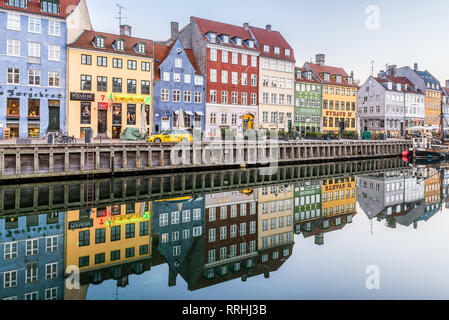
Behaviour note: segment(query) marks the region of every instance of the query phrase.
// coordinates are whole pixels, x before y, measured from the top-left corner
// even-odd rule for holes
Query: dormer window
[[[312,75],[310,71],[309,70],[306,74],[307,81],[308,80],[312,80]]]
[[[115,45],[115,49],[117,50],[124,51],[124,40],[120,39],[118,39],[117,41],[116,39]]]
[[[43,12],[55,14],[59,14],[59,0],[41,0],[41,11]],[[18,1],[16,0],[15,2],[17,3]]]
[[[209,33],[209,39],[211,43],[216,43],[216,33]]]
[[[331,81],[330,80],[330,74],[326,73],[324,73],[324,80],[327,82]]]
[[[248,40],[248,47],[250,48],[254,48],[254,41],[252,40]]]
[[[353,79],[354,78],[350,77],[348,79],[348,84],[351,85],[353,84]]]
[[[237,46],[242,46],[242,39],[238,37],[233,38],[236,40],[234,41]]]
[[[275,47],[274,49],[274,53],[277,55],[280,55],[280,48],[279,47]]]
[[[95,47],[100,48],[105,48],[105,38],[101,36],[97,36],[94,41],[95,43]]]
[[[229,36],[228,35],[224,35],[222,36],[223,42],[223,43],[228,44],[229,42]]]
[[[299,80],[302,76],[302,71],[301,70],[297,70],[296,72],[296,76]]]
[[[339,75],[336,76],[336,81],[337,83],[341,83],[342,81],[342,77]]]
[[[289,57],[291,53],[290,49],[285,49],[285,56]]]
[[[136,52],[142,54],[144,54],[146,50],[145,44],[143,43],[138,43],[136,46]]]
[[[27,8],[28,2],[28,0],[7,0],[7,4],[10,6],[23,8]]]
[[[264,45],[263,47],[263,51],[266,52],[270,52],[269,46],[268,45]]]

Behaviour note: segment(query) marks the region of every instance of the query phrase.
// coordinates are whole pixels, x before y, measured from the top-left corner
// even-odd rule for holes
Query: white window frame
[[[61,47],[57,45],[48,45],[48,60],[51,61],[61,61]]]
[[[30,15],[29,19],[28,28],[28,32],[33,33],[40,34],[42,31],[42,22],[41,18],[35,17],[31,17]],[[34,26],[34,29],[32,29],[32,26]]]
[[[3,245],[4,251],[4,260],[8,260],[17,258],[18,254],[18,242],[11,242],[7,243],[4,243],[4,247]],[[9,251],[7,254],[7,247],[9,247]],[[15,247],[14,252],[13,249],[14,245]]]
[[[20,52],[21,42],[20,40],[12,39],[7,39],[7,55],[9,56],[13,56],[20,57]]]
[[[12,13],[8,12],[7,17],[7,28],[8,30],[21,31],[21,23],[20,14],[16,13]]]
[[[12,288],[17,286],[18,270],[10,270],[12,271],[7,271],[3,273],[3,288]],[[13,281],[12,276],[15,275],[15,279]],[[9,279],[7,282],[7,275],[9,275]]]
[[[52,252],[56,252],[58,249],[58,236],[51,236],[45,238],[46,248],[46,253]],[[50,240],[50,244],[49,246],[49,242]]]
[[[45,265],[46,275],[46,280],[48,280],[53,279],[57,277],[58,269],[58,262],[53,262],[55,263],[50,263]]]
[[[53,36],[61,36],[61,23],[58,21],[49,19],[48,35]]]

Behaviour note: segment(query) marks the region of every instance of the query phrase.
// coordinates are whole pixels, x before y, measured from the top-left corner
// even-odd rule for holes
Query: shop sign
[[[70,95],[70,99],[76,101],[95,101],[95,94],[91,93],[85,93],[71,92]]]
[[[90,220],[85,220],[75,221],[69,222],[69,227],[68,225],[69,230],[74,230],[78,229],[91,228],[93,227],[93,219],[88,219]]]

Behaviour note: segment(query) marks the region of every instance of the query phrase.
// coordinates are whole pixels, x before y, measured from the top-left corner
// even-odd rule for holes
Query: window
[[[20,42],[19,40],[15,40],[7,39],[7,55],[14,56],[20,56]]]
[[[89,55],[82,54],[81,57],[81,64],[86,65],[91,65],[92,63],[92,57],[93,56]]]
[[[61,34],[61,29],[60,22],[58,21],[53,20],[49,20],[49,25],[48,34],[51,36],[60,36]]]
[[[181,252],[181,248],[180,246],[176,246],[174,247],[173,248],[173,256],[180,256]]]
[[[228,63],[229,52],[227,51],[222,51],[222,63]]]
[[[193,221],[200,221],[201,219],[201,209],[199,208],[197,208],[193,210]]]
[[[184,83],[190,84],[191,82],[191,75],[189,74],[185,74],[184,77]]]
[[[175,102],[181,102],[181,91],[179,90],[173,90],[172,95],[172,101]]]
[[[32,262],[34,263],[30,263],[26,264],[25,271],[25,283],[27,284],[32,283],[37,281],[38,277],[38,267],[37,262]]]
[[[179,73],[174,73],[173,76],[173,81],[176,82],[181,82],[181,74]]]
[[[232,92],[231,95],[231,103],[234,104],[238,104],[238,93],[236,92]]]
[[[161,101],[169,101],[169,89],[161,89]]]
[[[46,289],[45,292],[45,300],[56,300],[57,298],[57,288],[52,288],[50,289]],[[46,2],[45,0],[44,3]]]
[[[55,14],[59,14],[59,1],[53,0],[42,0],[41,2],[40,0],[41,6],[42,13],[43,12],[51,13]]]
[[[120,250],[114,250],[116,251],[111,251],[111,256],[110,260],[113,261],[115,261],[120,259]]]
[[[251,96],[251,105],[257,105],[257,95],[256,93],[252,93]]]
[[[95,232],[95,242],[96,244],[105,243],[106,238],[105,233],[106,235],[106,230],[104,229],[96,229]]]
[[[149,253],[149,245],[141,245],[139,248],[139,255],[145,255]]]
[[[141,83],[141,93],[144,94],[150,94],[150,81],[142,80]]]
[[[19,31],[21,30],[20,23],[20,14],[14,13],[8,13],[7,20],[7,29]]]
[[[138,43],[137,45],[136,52],[142,54],[144,54],[146,51],[146,45],[143,43]]]
[[[49,72],[49,86],[52,87],[59,87],[60,85],[60,73],[58,72]]]
[[[121,69],[123,66],[123,61],[122,59],[114,58],[113,59],[113,68],[117,68]]]
[[[60,46],[54,45],[49,45],[48,48],[48,60],[56,61],[60,61],[60,59],[61,51]]]
[[[248,56],[246,54],[242,54],[242,66],[247,66],[248,64]]]
[[[111,228],[111,241],[119,241],[121,237],[121,226],[115,226]]]
[[[194,97],[194,102],[197,103],[201,103],[202,101],[202,93],[200,92],[195,92]]]
[[[92,77],[89,75],[81,75],[81,90],[88,90],[88,91],[92,90]]]
[[[251,86],[257,86],[257,74],[252,74],[251,77]]]
[[[46,280],[53,279],[57,277],[57,267],[58,263],[56,262],[54,263],[46,264]]]
[[[137,81],[134,79],[128,79],[127,82],[127,93],[136,94],[137,92]]]
[[[241,100],[242,98],[241,104],[243,105],[247,105],[248,103],[248,97],[246,92],[245,92],[241,94]]]
[[[217,70],[215,69],[211,69],[210,72],[210,81],[213,82],[217,82]]]
[[[263,47],[263,51],[266,52],[270,52],[269,46],[268,45],[264,45]]]
[[[97,79],[97,90],[99,91],[103,91],[103,92],[107,91],[107,77],[98,76]]]
[[[195,75],[194,80],[194,84],[198,86],[202,86],[203,84],[203,77],[201,76]]]
[[[216,229],[214,228],[210,229],[209,230],[209,242],[215,242],[216,238]]]
[[[39,18],[33,17],[29,17],[29,32],[34,33],[41,33],[41,19]]]
[[[210,60],[213,61],[217,61],[217,50],[215,49],[210,49]]]
[[[135,236],[135,224],[127,224],[125,228],[125,238],[127,239],[134,238]]]
[[[232,64],[238,64],[238,53],[233,52],[232,55]]]
[[[228,83],[228,72],[224,70],[222,72],[221,79],[221,83],[225,84]]]
[[[133,60],[128,60],[127,65],[128,69],[131,70],[137,70],[137,61]]]
[[[79,241],[78,243],[79,247],[88,246],[89,246],[90,242],[90,231],[88,230],[84,231],[80,231],[79,234]]]
[[[14,271],[10,271],[6,272],[3,273],[4,277],[3,281],[4,285],[4,288],[9,288],[16,287],[17,285],[17,272],[15,269]]]
[[[257,67],[257,56],[251,56],[251,67]]]
[[[148,221],[143,221],[145,222],[140,222],[140,226],[139,231],[140,229],[140,234],[138,235],[143,236],[147,236],[149,231],[148,227],[149,225]]]
[[[25,300],[38,300],[38,292],[36,291],[37,292],[26,293],[24,297],[25,297]]]
[[[29,85],[34,85],[39,86],[40,84],[41,75],[40,70],[29,70]]]
[[[7,83],[12,84],[19,84],[20,82],[20,76],[19,69],[13,68],[8,68],[7,71]]]
[[[5,243],[4,246],[4,258],[5,260],[17,258],[18,252],[18,243],[16,242],[12,242],[10,243]]]
[[[38,254],[38,239],[32,239],[26,241],[26,256],[33,256]]]
[[[98,56],[97,59],[97,66],[106,67],[107,67],[107,59],[106,57]]]
[[[226,91],[222,91],[221,98],[221,103],[223,104],[227,104],[228,102],[228,92]]]
[[[125,251],[125,257],[127,258],[131,258],[135,256],[135,248],[133,247],[131,248],[126,248]]]

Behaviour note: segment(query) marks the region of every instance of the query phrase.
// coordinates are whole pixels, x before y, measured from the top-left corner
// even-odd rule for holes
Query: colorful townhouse
[[[356,187],[357,180],[355,176],[345,178],[324,180],[322,188],[322,204],[321,202],[322,210],[322,216],[327,217],[338,217],[342,215],[353,214],[356,212],[357,197],[356,193],[357,185]]]
[[[429,131],[439,131],[441,120],[441,101],[442,89],[439,81],[428,71],[420,71],[417,63],[416,62],[413,69],[408,66],[397,69],[397,75],[400,77],[405,77],[409,79],[420,92],[425,94],[425,105],[426,111],[425,126],[429,128]]]
[[[195,241],[199,238],[203,236],[204,228],[204,197],[198,197],[188,196],[179,198],[154,201],[152,203],[152,225],[153,247],[152,252],[157,252],[162,256],[169,267],[169,286],[175,286],[177,277],[183,265],[184,260],[190,251]]]
[[[126,276],[129,272],[136,274],[140,274],[151,269],[151,206],[148,202],[142,203],[131,203],[116,204],[109,206],[68,211],[65,222],[65,259],[66,267],[75,266],[80,269],[80,281],[83,286],[91,284],[97,285],[108,279],[113,279],[117,281],[117,285],[122,287],[127,285],[128,280]],[[66,295],[73,295],[72,290],[67,290]]]
[[[294,79],[295,75],[294,70],[295,62],[294,51],[287,41],[283,37],[280,32],[272,30],[272,25],[267,25],[265,29],[249,26],[249,30],[260,53],[259,76],[259,128],[265,131],[272,131],[289,133],[294,128]],[[248,29],[248,24],[244,24],[244,28]]]
[[[121,30],[119,35],[86,30],[72,43],[68,47],[68,115],[68,134],[77,138],[84,137],[86,130],[92,130],[95,137],[119,139],[121,133],[127,128],[137,128],[144,133],[150,133],[151,127],[153,96],[153,70],[154,66],[153,51],[153,41],[145,39],[131,37],[130,26],[121,26]]]
[[[177,39],[169,46],[162,44],[155,44],[154,48],[155,60],[155,72],[153,114],[153,133],[157,134],[163,131],[177,129],[197,130],[201,132],[205,130],[205,77],[199,73],[192,50],[183,48],[181,40]]]
[[[319,79],[323,86],[322,95],[322,130],[324,134],[333,133],[338,133],[343,131],[356,133],[357,129],[356,119],[357,117],[357,99],[358,87],[354,82],[354,75],[352,71],[349,76],[343,68],[329,66],[325,65],[325,54],[318,54],[316,57],[316,63],[306,62],[304,68],[312,73]]]
[[[258,128],[259,82],[259,51],[256,47],[248,26],[242,27],[195,17],[191,17],[190,23],[180,31],[176,30],[184,48],[193,50],[194,55],[200,74],[206,74],[206,111],[205,132],[206,138],[221,138],[227,129],[236,137],[243,137],[245,131]]]
[[[359,90],[358,99],[360,126],[362,131],[366,131],[385,134],[386,137],[396,137],[403,136],[414,127],[420,127],[424,125],[425,117],[425,97],[406,77],[399,77],[395,75],[394,69],[390,69],[388,73],[381,73],[376,77],[369,77]]]
[[[320,180],[312,180],[310,181],[305,181],[298,183],[294,187],[294,222],[296,227],[298,227],[306,222],[313,220],[318,217],[322,217],[321,202],[321,193],[322,193]],[[299,229],[294,231],[296,232],[301,231]]]
[[[293,185],[289,184],[285,185],[274,185],[267,187],[263,187],[258,190],[258,250],[265,250],[271,248],[273,249],[280,246],[293,243],[293,204],[294,192]]]
[[[443,122],[443,127],[446,134],[447,136],[447,132],[449,129],[449,80],[446,80],[446,85],[442,90],[442,102]]]
[[[294,121],[295,131],[304,135],[311,132],[321,132],[322,106],[322,84],[313,73],[313,72],[304,68],[296,68],[295,79],[295,106]]]
[[[63,300],[65,283],[64,275],[65,267],[64,245],[65,241],[65,212],[55,212],[53,213],[12,217],[3,217],[0,221],[0,296],[0,300]]]
[[[67,41],[78,35],[80,28],[90,29],[91,25],[85,0],[70,0],[66,1],[52,0],[2,0],[0,4],[0,32],[2,36],[0,47],[0,110],[0,137],[9,136],[13,138],[42,138],[49,132],[61,131],[66,132],[67,128],[66,99]]]

